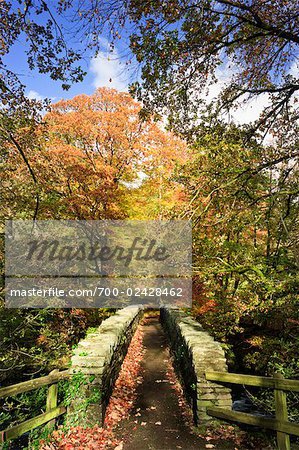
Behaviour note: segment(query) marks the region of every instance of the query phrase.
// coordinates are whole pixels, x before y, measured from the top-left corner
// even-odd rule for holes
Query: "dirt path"
[[[137,395],[137,401],[129,419],[121,423],[117,434],[122,437],[124,443],[123,450],[173,450],[177,449],[192,450],[206,449],[206,442],[194,435],[186,424],[176,391],[175,391],[167,374],[169,361],[166,338],[157,316],[147,318],[142,326],[144,330],[144,339],[145,355],[142,362],[143,376],[143,382],[138,386]]]

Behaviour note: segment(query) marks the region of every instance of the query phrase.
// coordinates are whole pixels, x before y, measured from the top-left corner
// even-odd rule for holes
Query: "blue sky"
[[[103,86],[113,87],[121,91],[127,90],[129,83],[136,80],[139,75],[137,71],[136,64],[131,66],[126,66],[124,57],[126,42],[121,40],[119,46],[115,45],[115,50],[112,55],[109,51],[109,41],[103,36],[99,36],[99,40],[101,45],[101,50],[97,57],[94,57],[91,52],[87,53],[85,59],[81,62],[82,68],[88,73],[82,82],[74,84],[68,91],[64,91],[61,87],[61,82],[52,80],[48,75],[42,74],[35,70],[30,71],[26,60],[25,45],[21,42],[17,42],[11,49],[5,60],[9,68],[18,73],[20,79],[26,87],[26,93],[29,98],[34,98],[38,99],[49,98],[54,103],[64,98],[67,99],[83,93],[88,94],[92,94],[96,88]],[[236,122],[243,123],[247,123],[256,119],[268,101],[267,94],[237,109],[231,116]],[[212,101],[220,92],[230,79],[233,73],[233,68],[228,69],[228,64],[224,64],[217,69],[216,74],[218,81],[208,89],[210,91],[205,94],[208,101]]]
[[[109,53],[109,44],[106,38],[100,36],[101,51],[95,59],[91,52],[87,52],[85,59],[80,62],[83,69],[87,74],[82,82],[74,84],[67,92],[61,88],[61,82],[52,80],[47,74],[42,74],[35,70],[29,70],[27,62],[26,47],[22,41],[16,42],[4,59],[9,69],[17,73],[21,81],[26,87],[26,93],[29,97],[38,99],[49,98],[54,102],[64,98],[72,98],[76,95],[83,93],[91,95],[97,87],[106,86],[115,88],[119,90],[127,90],[129,82],[133,81],[134,78],[133,71],[130,66],[126,66],[124,60],[121,55],[122,51],[121,47],[116,46],[113,54]]]

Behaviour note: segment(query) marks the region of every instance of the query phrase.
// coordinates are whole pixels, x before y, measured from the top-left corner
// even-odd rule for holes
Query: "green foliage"
[[[97,327],[90,327],[87,329],[86,336],[87,336],[96,332],[97,331]]]
[[[195,273],[193,291],[193,315],[225,345],[230,363],[240,371],[248,371],[263,374],[268,373],[270,363],[281,364],[285,367],[298,357],[298,288],[298,216],[297,187],[299,181],[297,168],[286,163],[281,164],[286,153],[295,151],[296,145],[295,130],[289,132],[287,141],[284,128],[281,137],[281,147],[273,146],[263,147],[253,141],[244,148],[242,131],[233,125],[229,126],[221,122],[208,134],[204,128],[198,130],[193,159],[180,172],[180,178],[189,193],[189,201],[185,208],[185,216],[193,219],[193,252]]]
[[[72,375],[70,379],[59,382],[59,385],[62,392],[62,402],[66,407],[73,406],[69,409],[67,419],[64,423],[65,430],[73,426],[81,425],[86,416],[87,410],[89,405],[101,403],[102,394],[97,386],[92,384],[95,379],[95,375],[85,375],[80,372]]]
[[[67,368],[71,353],[71,349],[80,338],[84,336],[90,325],[100,324],[103,318],[109,317],[110,310],[106,308],[97,310],[67,310],[11,310],[2,308],[0,312],[1,327],[0,336],[2,343],[0,355],[2,359],[2,367],[6,367],[7,371],[1,372],[3,385],[9,385],[35,377],[47,374],[54,368]],[[47,386],[39,389],[13,397],[1,400],[0,429],[20,423],[39,414],[45,410],[46,402]],[[87,379],[81,374],[72,377],[72,383],[63,380],[58,383],[58,402],[69,404],[79,390],[82,383],[92,382],[93,378]],[[39,445],[35,443],[41,438],[45,439],[43,428],[40,430],[34,431],[30,438],[31,445]],[[94,392],[87,402],[92,402],[100,399],[100,393]],[[85,409],[88,403],[82,405]]]
[[[292,96],[298,89],[298,76],[286,72],[295,60],[296,50],[298,50],[298,21],[296,3],[286,0],[282,9],[280,0],[270,1],[254,0],[233,2],[217,0],[193,1],[189,0],[182,2],[140,2],[132,1],[127,3],[128,15],[135,25],[135,31],[131,36],[131,48],[142,68],[141,81],[132,84],[131,89],[144,103],[144,117],[153,111],[157,114],[167,115],[171,126],[190,139],[196,135],[198,123],[212,111],[215,118],[240,102],[269,93],[269,106],[266,105],[258,123],[254,126],[252,131],[258,128],[269,129],[279,115],[287,110]],[[218,95],[208,97],[209,90],[219,77],[224,85]]]
[[[7,55],[16,41],[21,37],[26,48],[26,54],[28,66],[31,70],[36,69],[41,73],[48,73],[53,80],[61,80],[63,89],[69,89],[72,82],[82,81],[85,71],[77,64],[83,52],[77,49],[67,48],[62,24],[58,24],[54,18],[55,14],[61,15],[67,8],[65,2],[60,2],[52,9],[46,2],[36,3],[36,4],[29,2],[23,5],[19,2],[9,2],[5,0],[1,6],[1,13],[4,27],[2,36],[1,47],[1,90],[6,104],[16,93],[17,89],[22,90],[24,87],[18,78],[16,72],[9,70],[4,62],[3,57]]]
[[[72,402],[74,399],[78,397],[82,386],[86,386],[88,383],[88,377],[80,372],[73,375],[70,380],[64,381],[59,382],[59,383],[62,388],[64,392],[64,398],[63,403],[65,406],[69,406]]]
[[[45,410],[47,391],[47,385],[31,392],[22,393],[10,398],[1,401],[1,409],[2,411],[0,415],[0,429],[5,429],[9,426],[15,425],[20,423],[28,419],[40,414],[42,410]]]
[[[42,426],[37,428],[36,428],[30,432],[28,446],[28,450],[39,450],[40,448],[40,441],[46,442],[44,443],[50,442],[51,438],[51,429],[47,428],[47,426]]]
[[[259,391],[258,395],[248,391],[248,395],[251,400],[258,408],[266,413],[271,415],[275,415],[275,411],[274,392],[272,389],[264,389]],[[275,359],[274,355],[274,361],[269,360],[268,367],[269,373],[272,374],[276,372],[282,373],[285,378],[295,379],[299,379],[299,365],[298,360],[293,359],[292,361],[288,361],[287,363],[275,362],[275,360],[278,356],[277,354]],[[298,406],[299,398],[299,394],[294,392],[288,392],[287,395],[288,419],[292,422],[299,423],[299,411]]]
[[[103,319],[110,315],[110,310],[106,308],[102,309],[87,310],[75,309],[68,310],[54,309],[28,310],[6,309],[3,303],[0,307],[0,319],[1,323],[0,336],[2,344],[0,351],[0,360],[6,371],[1,373],[2,381],[9,380],[9,385],[24,378],[24,373],[28,373],[27,378],[38,375],[47,374],[55,368],[67,368],[71,354],[71,350],[86,333],[90,326],[99,325]]]

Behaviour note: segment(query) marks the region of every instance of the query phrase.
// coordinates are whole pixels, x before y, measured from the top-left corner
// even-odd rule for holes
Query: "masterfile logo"
[[[160,221],[52,221],[7,221],[5,242],[6,250],[5,270],[6,280],[6,300],[10,307],[49,307],[43,303],[44,299],[51,299],[50,306],[68,307],[119,306],[120,298],[136,303],[144,302],[151,297],[156,299],[162,296],[190,302],[192,239],[191,222],[182,220]],[[95,297],[100,302],[95,305]],[[21,303],[17,305],[17,299],[21,299]]]
[[[28,276],[43,275],[69,276],[92,275],[135,275],[172,276],[187,275],[191,273],[191,225],[189,221],[178,220],[164,221],[70,221],[23,221],[7,221],[5,246],[6,258],[6,275],[24,275]]]
[[[164,261],[170,257],[165,246],[159,246],[154,238],[150,240],[139,237],[135,237],[128,248],[119,245],[113,246],[102,245],[98,242],[89,245],[83,244],[66,245],[58,240],[42,240],[44,241],[35,240],[28,243],[28,253],[25,259],[39,261],[47,258],[51,261],[92,261],[97,259],[101,261],[110,261],[112,260],[123,261],[125,266],[129,266],[133,259],[146,262],[151,260],[160,261]]]

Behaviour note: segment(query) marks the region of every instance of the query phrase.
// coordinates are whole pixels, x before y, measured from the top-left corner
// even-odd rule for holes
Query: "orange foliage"
[[[160,172],[163,177],[179,161],[186,157],[186,147],[183,141],[164,131],[153,121],[142,122],[139,116],[140,106],[129,94],[106,88],[99,88],[92,96],[80,95],[70,100],[63,100],[52,106],[52,111],[45,117],[48,124],[49,138],[47,145],[48,162],[43,183],[50,194],[56,188],[62,202],[65,201],[68,210],[77,218],[85,219],[122,218],[128,214],[123,203],[124,196],[128,193],[126,183],[136,181],[140,172],[150,175],[152,171]]]
[[[203,283],[198,276],[193,277],[192,292],[192,307],[194,316],[204,315],[208,312],[212,312],[216,310],[217,304],[215,300],[209,298],[207,294]]]
[[[51,110],[44,118],[44,124],[39,128],[29,129],[24,127],[18,130],[15,136],[35,173],[37,181],[35,184],[13,143],[8,144],[9,163],[7,166],[9,177],[6,195],[8,199],[7,204],[11,210],[21,208],[13,203],[15,198],[20,199],[29,211],[34,210],[36,190],[40,196],[38,219],[62,218],[88,220],[103,219],[119,219],[128,217],[134,208],[141,209],[142,218],[155,218],[157,214],[155,205],[156,199],[161,207],[183,199],[182,186],[176,186],[174,181],[170,187],[168,180],[177,164],[184,162],[188,159],[186,144],[171,133],[163,130],[162,125],[151,120],[141,121],[139,114],[141,107],[128,93],[119,92],[114,89],[100,88],[91,95],[79,95],[69,100],[62,100],[51,106]],[[146,188],[138,195],[144,195],[145,206],[143,209],[137,198],[134,205],[130,199],[134,197],[133,191],[142,179],[146,184]],[[148,201],[152,201],[153,205],[152,211],[147,214],[146,205]],[[167,197],[163,194],[167,189]]]

